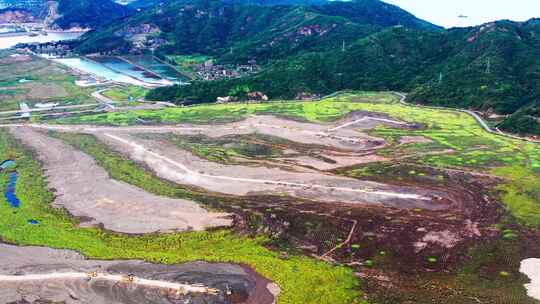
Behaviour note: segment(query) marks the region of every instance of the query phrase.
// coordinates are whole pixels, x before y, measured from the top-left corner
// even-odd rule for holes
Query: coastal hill
[[[61,28],[93,28],[74,47],[75,52],[81,54],[130,54],[151,53],[162,58],[173,55],[202,55],[221,65],[243,65],[255,62],[260,67],[257,72],[237,78],[208,81],[192,81],[190,85],[161,88],[150,92],[148,98],[189,104],[216,101],[217,97],[229,96],[231,92],[259,91],[271,98],[294,98],[299,95],[322,95],[345,89],[406,91],[410,93],[409,102],[477,110],[494,119],[494,125],[513,133],[540,134],[540,21],[535,19],[524,22],[499,21],[474,27],[446,29],[417,18],[399,7],[376,0],[333,1],[311,0],[224,0],[220,1],[198,0],[138,0],[122,5],[109,0],[81,1],[58,0],[51,27]],[[12,3],[19,2],[19,8],[39,12],[39,0],[0,0]]]
[[[134,10],[110,0],[77,0],[79,1],[65,0],[48,1],[44,0],[0,0],[0,15],[11,16],[19,17],[9,22],[44,22],[49,28],[60,29],[69,29],[73,28],[90,29],[94,29],[102,26],[110,22],[130,15]]]
[[[263,67],[258,74],[236,79],[194,82],[190,85],[156,89],[149,94],[149,98],[185,103],[212,102],[240,87],[263,92],[271,98],[293,98],[300,93],[323,94],[345,89],[380,90],[396,90],[410,92],[409,102],[472,109],[499,118],[498,126],[510,132],[540,134],[539,114],[540,84],[540,57],[539,46],[540,22],[534,19],[527,22],[500,21],[475,27],[444,29],[419,19],[399,8],[377,0],[359,0],[347,2],[328,2],[320,4],[261,5],[241,4],[236,1],[170,1],[85,36],[76,50],[81,53],[110,52],[115,53],[139,53],[153,50],[157,54],[202,54],[211,56],[220,64],[242,64],[254,60]],[[139,43],[141,35],[147,36],[149,43]]]

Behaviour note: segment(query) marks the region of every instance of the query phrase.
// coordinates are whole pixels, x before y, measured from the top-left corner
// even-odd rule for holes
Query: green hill
[[[50,27],[55,27],[65,29],[74,27],[89,28],[95,29],[116,20],[126,17],[134,12],[132,9],[116,3],[111,0],[58,0],[54,1],[40,0],[0,0],[0,9],[27,10],[31,12],[34,16],[47,22]]]
[[[71,0],[58,0],[58,9],[60,16],[55,21],[56,25],[62,28],[68,28],[77,26],[81,27],[94,28],[94,29],[111,22],[111,21],[128,16],[131,12],[131,10],[124,6],[116,3],[110,0],[79,0],[75,1]]]
[[[267,3],[279,3],[291,1],[251,1],[247,4],[242,4],[238,1],[172,1],[144,11],[118,24],[114,24],[102,31],[84,36],[85,41],[76,50],[82,53],[95,52],[140,52],[149,49],[149,45],[163,53],[174,54],[202,53],[217,56],[226,61],[236,62],[256,59],[263,62],[302,52],[327,49],[331,47],[341,47],[342,43],[351,43],[357,39],[392,25],[405,24],[413,28],[427,28],[435,30],[440,28],[418,19],[398,8],[377,0],[361,0],[352,2],[335,3],[325,2],[319,5],[313,5],[311,1],[301,5],[259,5]],[[150,42],[146,46],[139,43],[141,34],[146,34]]]
[[[300,92],[324,94],[344,89],[379,90],[400,90],[410,92],[410,100],[417,103],[466,108],[511,116],[499,126],[512,132],[540,134],[538,119],[540,87],[540,22],[534,19],[523,23],[504,21],[473,27],[446,30],[422,20],[395,6],[376,0],[359,0],[344,2],[329,2],[290,0],[253,0],[246,3],[238,0],[168,0],[86,35],[75,50],[80,53],[142,53],[152,51],[159,55],[199,54],[212,56],[219,63],[245,63],[253,59],[264,68],[260,73],[245,78],[207,82],[195,82],[188,86],[157,89],[149,94],[148,98],[172,100],[178,102],[210,102],[240,87],[263,92],[273,98],[293,98]]]
[[[323,94],[344,89],[379,90],[400,90],[410,92],[410,101],[425,104],[474,109],[502,114],[512,114],[500,127],[512,132],[540,134],[540,128],[538,122],[540,98],[540,24],[537,19],[524,23],[504,21],[476,27],[439,31],[416,29],[401,26],[388,28],[359,39],[343,51],[334,49],[301,53],[275,61],[258,74],[247,78],[203,83],[198,81],[189,86],[159,89],[150,93],[149,98],[198,101],[210,101],[217,96],[227,95],[232,88],[240,85],[247,86],[252,90],[263,91],[272,98],[294,98],[299,91]]]

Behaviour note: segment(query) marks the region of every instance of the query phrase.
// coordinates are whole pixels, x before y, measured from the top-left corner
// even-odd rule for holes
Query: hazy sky
[[[502,19],[509,19],[517,21],[524,21],[534,17],[540,17],[540,0],[382,0],[388,3],[395,4],[408,11],[420,18],[445,27],[477,25],[491,21]],[[466,18],[459,18],[460,14],[468,17]]]

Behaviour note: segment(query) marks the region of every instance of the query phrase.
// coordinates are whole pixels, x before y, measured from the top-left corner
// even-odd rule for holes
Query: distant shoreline
[[[29,36],[29,35],[31,32],[9,32],[7,33],[0,33],[0,38],[3,37],[10,37]],[[87,31],[74,31],[66,30],[68,31],[58,30],[46,30],[45,32],[48,34],[52,33],[52,34],[79,33],[84,33]],[[45,36],[41,34],[40,34],[36,36]]]

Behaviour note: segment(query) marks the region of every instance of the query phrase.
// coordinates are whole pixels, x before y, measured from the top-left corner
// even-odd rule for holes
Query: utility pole
[[[345,46],[345,40],[343,40],[342,43],[342,52],[345,52],[345,48],[346,44]]]
[[[439,84],[442,83],[443,79],[443,72],[440,72],[439,75]]]
[[[491,70],[491,61],[489,57],[487,60],[486,69],[486,73],[489,74],[490,74]]]

